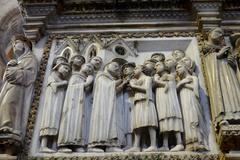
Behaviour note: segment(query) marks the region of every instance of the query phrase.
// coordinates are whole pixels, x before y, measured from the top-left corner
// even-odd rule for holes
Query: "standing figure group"
[[[171,58],[165,59],[165,55],[161,53],[155,53],[141,65],[135,65],[135,63],[126,62],[122,63],[118,58],[111,61],[104,66],[103,71],[99,71],[103,60],[99,57],[95,57],[91,59],[90,63],[86,63],[84,57],[76,53],[68,53],[71,51],[67,48],[62,52],[62,56],[58,56],[54,61],[53,68],[48,80],[40,130],[40,139],[41,143],[40,151],[50,153],[55,152],[55,147],[60,152],[68,153],[75,152],[121,152],[125,150],[127,152],[134,152],[178,151],[186,150],[195,151],[200,151],[207,150],[206,140],[207,136],[205,122],[203,115],[203,111],[199,102],[198,79],[194,73],[194,62],[180,50],[173,51]],[[162,145],[159,149],[157,139],[162,139]],[[171,136],[175,136],[175,142],[169,141]],[[63,55],[70,55],[68,59]]]

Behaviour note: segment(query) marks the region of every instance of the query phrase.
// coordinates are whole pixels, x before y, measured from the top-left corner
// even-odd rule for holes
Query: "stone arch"
[[[92,43],[86,48],[85,53],[85,57],[87,62],[89,62],[91,58],[95,57],[96,56],[100,53],[101,48],[102,48],[100,44],[96,43]]]

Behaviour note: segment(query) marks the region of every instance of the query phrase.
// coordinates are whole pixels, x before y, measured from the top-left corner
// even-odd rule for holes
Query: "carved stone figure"
[[[130,86],[129,87],[129,83],[128,83],[124,89],[124,114],[123,121],[125,122],[124,124],[125,134],[127,142],[127,146],[123,149],[126,150],[132,147],[132,135],[131,118],[131,109],[133,108],[134,102],[133,104],[134,93]],[[122,67],[122,71],[123,79],[129,82],[129,81],[133,78],[134,74],[135,63],[125,63]]]
[[[184,59],[182,59],[178,64],[176,68],[178,74],[180,78],[180,80],[177,85],[177,88],[179,92],[181,105],[182,109],[183,118],[184,126],[184,131],[186,150],[193,151],[203,151],[207,150],[207,149],[204,144],[206,143],[204,139],[208,137],[207,133],[207,129],[205,125],[206,123],[203,116],[203,112],[202,107],[199,102],[199,87],[198,80],[197,76],[193,75],[192,74],[192,68],[194,68],[194,64],[193,60],[191,66],[186,66],[188,65],[184,63]]]
[[[118,78],[120,71],[119,63],[113,62],[109,62],[105,67],[103,72],[98,72],[95,80],[94,87],[94,94],[92,111],[90,125],[89,141],[88,148],[88,152],[105,152],[101,147],[106,147],[106,152],[119,152],[123,150],[120,149],[121,143],[119,141],[118,128],[119,122],[117,121],[118,117],[117,116],[122,113],[117,113],[117,93],[122,90],[123,86],[127,83]]]
[[[217,127],[218,129],[219,125],[239,122],[240,118],[240,85],[238,80],[234,69],[232,66],[232,61],[228,59],[232,55],[230,46],[224,45],[224,31],[220,28],[214,28],[209,34],[208,40],[205,44],[203,51],[205,55],[204,59],[206,68],[206,76],[207,76],[210,99],[211,103],[212,117],[216,127]]]
[[[93,78],[87,78],[92,75],[94,70],[93,65],[90,63],[83,64],[84,62],[85,61],[83,57],[82,56],[81,61],[75,60],[73,60],[72,66],[76,65],[77,62],[79,67],[81,63],[82,64],[84,65],[82,66],[80,71],[79,72],[79,68],[73,70],[71,78],[70,78],[66,94],[66,98],[65,98],[61,121],[59,132],[58,141],[59,152],[72,152],[73,149],[76,152],[84,152],[84,147],[86,139],[85,134],[84,136],[85,122],[85,94],[86,88],[87,88],[92,84],[93,80]],[[79,59],[78,56],[73,59]]]
[[[102,63],[102,58],[98,56],[93,57],[90,61],[90,63],[92,63],[93,64],[95,73],[99,71],[101,67],[103,62]]]
[[[154,68],[157,61],[154,59],[149,59],[143,62],[145,63],[143,64],[144,68],[143,73],[148,76],[153,76],[155,72]]]
[[[154,100],[152,89],[152,78],[148,76],[146,76],[143,72],[143,66],[137,66],[134,70],[134,77],[130,82],[130,87],[134,90],[135,94],[134,99],[134,106],[132,109],[132,119],[131,117],[133,130],[134,138],[134,146],[128,150],[126,151],[131,152],[139,152],[141,149],[140,144],[140,140],[143,139],[144,135],[143,136],[142,132],[145,127],[148,131],[150,136],[150,143],[151,141],[150,147],[149,147],[143,151],[148,152],[150,152],[157,151],[156,140],[156,129],[158,125],[157,122],[157,114],[154,103],[153,98]]]
[[[232,45],[234,49],[234,52],[232,56],[228,56],[230,57],[228,58],[230,61],[233,67],[235,68],[237,76],[237,77],[240,84],[240,33],[237,33],[233,34],[230,36],[230,40]]]
[[[85,127],[84,132],[85,136],[83,137],[86,137],[86,145],[88,144],[90,125],[91,114],[92,110],[93,100],[93,85],[89,86],[88,90],[90,91],[86,93],[85,102],[86,103],[85,106]],[[96,77],[97,72],[101,69],[103,62],[101,57],[97,56],[96,56],[92,58],[91,58],[90,62],[94,67],[94,73],[92,77],[93,79],[94,82]],[[89,79],[92,76],[88,76]]]
[[[14,56],[17,59],[10,60],[7,65],[4,75],[4,82],[3,87],[0,94],[0,140],[2,135],[9,136],[14,135],[17,140],[21,140],[22,128],[23,112],[30,103],[33,91],[33,85],[35,81],[37,73],[38,65],[37,59],[32,53],[32,45],[30,40],[23,36],[19,35],[14,38],[13,46]]]
[[[176,60],[174,61],[179,62],[184,56],[185,58],[185,52],[181,50],[177,49],[172,52],[172,57]]]
[[[164,62],[165,60],[165,55],[162,53],[154,53],[153,55],[152,53],[151,59],[155,60],[157,62],[161,62],[159,61]]]
[[[176,87],[176,82],[175,77],[176,79],[175,69],[176,63],[175,59],[172,58],[165,60],[165,67],[163,63],[157,63],[156,66],[156,70],[157,74],[154,76],[154,80],[156,84],[157,88],[156,89],[156,101],[158,113],[160,132],[163,136],[163,146],[159,149],[162,151],[168,151],[169,149],[168,138],[169,133],[172,132],[174,133],[176,138],[177,144],[174,148],[171,149],[171,151],[179,151],[184,149],[184,147],[182,143],[181,132],[183,132],[182,116],[177,94]]]
[[[56,143],[57,137],[59,130],[60,121],[62,110],[64,100],[65,96],[65,92],[67,87],[68,81],[66,80],[70,73],[70,67],[68,63],[59,63],[54,67],[52,72],[48,78],[48,81],[46,91],[46,96],[44,102],[43,111],[40,128],[40,142],[41,140],[40,152],[41,152],[51,153],[56,152],[52,149],[48,147],[54,144],[52,142]]]

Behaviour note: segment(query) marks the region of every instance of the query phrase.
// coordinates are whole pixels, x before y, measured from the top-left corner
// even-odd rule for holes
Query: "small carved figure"
[[[132,109],[132,119],[131,117],[133,130],[134,138],[134,143],[133,147],[126,151],[129,152],[138,152],[141,150],[140,145],[140,140],[144,138],[144,136],[142,132],[145,127],[148,131],[150,136],[150,140],[151,142],[150,147],[149,147],[143,151],[148,152],[152,152],[157,151],[156,140],[156,129],[158,125],[157,122],[157,115],[153,99],[154,99],[152,89],[152,78],[148,76],[146,76],[143,72],[143,67],[145,66],[137,66],[134,70],[134,77],[130,82],[130,87],[134,90],[135,94],[134,99],[134,106]]]
[[[106,152],[120,152],[123,150],[120,148],[121,144],[119,141],[118,132],[119,121],[117,121],[118,117],[117,108],[117,93],[121,91],[126,82],[119,79],[120,68],[118,63],[114,62],[109,62],[105,67],[103,72],[98,72],[95,81],[94,85],[93,108],[91,116],[90,127],[89,139],[88,152],[105,152],[101,147],[106,147]]]
[[[66,80],[70,73],[71,69],[69,64],[67,63],[58,63],[53,69],[53,70],[48,78],[48,81],[46,91],[46,96],[44,102],[42,120],[41,118],[40,133],[40,142],[41,140],[40,152],[51,153],[55,152],[54,150],[47,147],[53,145],[52,140],[55,144],[56,142],[59,130],[60,121],[62,110],[64,100],[65,96],[65,92],[67,87],[68,81]]]
[[[85,136],[83,137],[86,137],[86,145],[88,144],[90,125],[91,114],[92,110],[93,100],[93,84],[92,84],[87,88],[88,92],[86,92],[85,103],[86,103],[85,106],[85,127],[84,132]],[[103,63],[102,58],[98,56],[97,56],[90,58],[90,62],[94,67],[94,72],[93,76],[88,76],[88,80],[90,78],[92,78],[94,83],[96,76],[96,75],[98,71],[100,71],[101,68]]]
[[[205,151],[207,150],[204,144],[205,144],[205,140],[204,139],[208,137],[206,130],[207,130],[206,126],[204,125],[206,124],[203,116],[202,107],[199,102],[199,92],[198,87],[199,89],[198,79],[195,75],[191,74],[194,67],[194,62],[192,61],[191,65],[187,67],[187,63],[186,65],[183,58],[178,64],[176,68],[178,74],[180,78],[180,80],[177,85],[177,89],[179,92],[182,110],[184,126],[184,130],[185,140],[186,150],[193,151]]]
[[[9,61],[6,68],[4,75],[4,82],[3,87],[0,94],[0,134],[9,135],[14,135],[19,138],[15,140],[21,140],[22,129],[23,119],[23,113],[27,106],[29,106],[33,92],[33,85],[35,81],[37,73],[38,65],[37,58],[33,55],[32,51],[32,45],[30,40],[23,36],[19,35],[19,36],[14,37],[13,47],[14,55],[15,59]],[[1,140],[1,135],[0,138]]]
[[[175,59],[171,58],[166,60],[165,61],[165,66],[161,63],[157,63],[156,66],[157,73],[154,78],[155,82],[157,86],[156,95],[156,100],[158,112],[159,123],[160,131],[163,135],[163,146],[159,149],[162,151],[168,151],[169,149],[168,138],[170,136],[168,136],[170,132],[174,132],[176,138],[177,144],[174,148],[171,149],[171,151],[180,151],[184,149],[183,142],[182,144],[181,132],[183,132],[182,116],[177,94],[176,87],[176,78],[175,69],[176,63]]]
[[[232,65],[236,70],[237,77],[240,84],[240,33],[234,33],[236,34],[232,34],[230,37],[230,40],[232,45],[234,49],[233,55],[229,56],[228,59],[231,63]]]
[[[84,58],[80,55],[73,58],[72,66],[79,66],[83,65],[79,72],[79,68],[73,70],[71,78],[70,78],[66,94],[61,120],[59,132],[58,141],[59,152],[63,152],[67,153],[72,152],[73,149],[76,152],[80,152],[80,153],[84,152],[84,147],[86,139],[84,134],[85,118],[85,93],[86,89],[92,84],[93,78],[90,79],[87,77],[92,76],[94,69],[91,63],[82,64],[85,62]]]
[[[153,55],[152,53],[151,59],[153,59],[157,62],[161,62],[159,61],[164,62],[165,60],[165,55],[162,53],[154,53]]]
[[[124,127],[126,131],[125,132],[126,139],[127,141],[127,146],[123,149],[126,150],[132,147],[132,135],[131,118],[131,109],[132,109],[134,104],[133,103],[134,93],[130,86],[129,87],[129,82],[124,89],[124,117],[123,119],[125,123]],[[125,63],[122,67],[122,71],[123,79],[127,81],[128,82],[133,78],[134,74],[135,63]]]
[[[174,61],[179,62],[184,56],[185,58],[185,52],[181,50],[177,49],[172,52],[172,57],[176,60]]]
[[[208,40],[205,44],[203,51],[205,55],[204,59],[206,67],[206,74],[208,82],[207,83],[208,85],[210,98],[213,121],[215,125],[216,129],[218,129],[220,125],[225,125],[229,123],[235,123],[240,120],[240,84],[236,75],[236,73],[232,65],[234,64],[233,61],[232,52],[230,46],[226,46],[224,43],[224,31],[220,28],[214,28],[209,34]]]

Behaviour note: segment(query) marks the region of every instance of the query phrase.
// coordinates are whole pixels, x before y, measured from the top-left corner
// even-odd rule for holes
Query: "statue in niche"
[[[151,59],[155,60],[157,62],[164,62],[165,60],[165,55],[162,53],[154,53],[153,55],[152,53]]]
[[[205,120],[203,116],[203,112],[202,107],[199,102],[199,90],[198,77],[193,74],[192,70],[194,70],[195,64],[190,58],[186,57],[185,56],[178,64],[176,68],[178,76],[180,77],[180,80],[177,85],[177,90],[179,91],[180,99],[182,110],[184,126],[185,145],[185,149],[189,151],[206,151],[207,149],[205,145],[203,144],[206,144],[205,138],[209,137],[208,136],[207,133],[207,129],[205,125],[206,124]],[[184,62],[191,60],[191,64],[187,64]]]
[[[167,151],[169,150],[169,146],[168,141],[169,135],[172,131],[175,135],[176,139],[176,144],[177,144],[173,149],[172,147],[171,151],[179,151],[184,150],[183,142],[182,141],[181,134],[183,131],[182,117],[180,105],[178,99],[176,88],[176,78],[175,69],[176,63],[175,59],[171,58],[164,61],[166,63],[158,62],[155,67],[156,69],[156,73],[154,77],[154,81],[156,85],[156,102],[158,114],[159,121],[160,133],[163,134],[163,144],[161,148],[159,149],[162,151]]]
[[[29,97],[32,97],[34,84],[37,74],[38,67],[38,63],[36,58],[32,52],[32,42],[22,35],[14,36],[13,45],[13,50],[15,59],[9,61],[6,68],[3,79],[4,83],[2,89],[0,93],[0,141],[2,134],[6,140],[6,137],[17,140],[17,141],[21,141],[23,114],[24,108],[30,105],[30,101]],[[11,145],[8,151],[7,147],[4,149],[10,154],[14,154]]]
[[[124,89],[124,117],[123,119],[125,123],[124,127],[126,131],[125,130],[126,142],[126,147],[123,149],[126,150],[132,147],[132,135],[131,118],[131,109],[133,108],[134,102],[133,104],[134,97],[134,93],[129,84],[129,82]],[[125,63],[122,67],[122,75],[124,80],[128,82],[133,78],[134,74],[135,63]]]
[[[117,120],[120,113],[117,113],[117,93],[120,92],[127,83],[127,82],[123,81],[119,78],[120,68],[118,63],[112,61],[106,65],[103,72],[98,72],[98,73],[95,79],[93,95],[93,104],[90,124],[88,152],[104,152],[104,148],[106,148],[106,152],[121,152],[122,150],[120,147],[122,142],[119,142],[118,127],[119,125]]]
[[[232,34],[230,37],[230,40],[232,45],[234,49],[233,55],[229,56],[228,58],[230,61],[233,67],[235,68],[237,76],[239,82],[240,84],[240,33],[234,33],[236,34]]]
[[[224,43],[224,31],[220,28],[216,28],[211,30],[208,37],[208,41],[205,44],[203,49],[204,55],[204,60],[206,68],[206,74],[208,82],[209,93],[211,102],[212,117],[215,124],[216,129],[222,125],[226,125],[230,123],[239,123],[240,117],[240,84],[236,75],[236,71],[232,65],[232,52],[230,46],[226,46]]]
[[[80,55],[76,55],[72,58],[71,62],[72,70],[72,75],[69,81],[63,108],[59,132],[58,141],[59,152],[63,152],[68,153],[73,151],[83,153],[85,144],[86,138],[84,134],[85,112],[85,92],[88,87],[92,84],[93,80],[92,76],[94,69],[93,65],[90,63],[85,63],[84,65],[85,59]],[[88,77],[91,76],[91,78]]]
[[[40,127],[40,152],[47,153],[52,153],[56,151],[48,147],[53,145],[56,142],[59,130],[60,121],[65,94],[65,93],[68,83],[67,79],[70,73],[71,69],[69,64],[64,62],[61,63],[58,63],[53,69],[53,70],[48,78],[48,81],[46,90],[46,94],[44,102],[43,111]]]
[[[185,52],[179,49],[174,50],[172,53],[172,57],[176,60],[174,61],[179,62],[184,56],[185,58]]]
[[[150,137],[150,147],[149,147],[143,151],[146,152],[152,152],[157,151],[156,140],[156,130],[158,126],[157,121],[157,114],[154,103],[153,98],[154,100],[152,89],[152,78],[148,76],[146,76],[143,72],[144,66],[137,66],[134,70],[134,77],[130,82],[130,86],[134,91],[135,92],[134,99],[134,105],[132,109],[132,117],[131,117],[133,133],[134,135],[134,143],[133,147],[127,150],[127,152],[138,152],[141,150],[140,143],[141,139],[144,138],[143,132],[144,128],[148,130]]]

